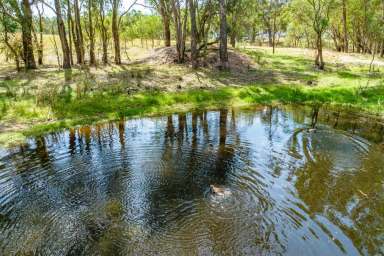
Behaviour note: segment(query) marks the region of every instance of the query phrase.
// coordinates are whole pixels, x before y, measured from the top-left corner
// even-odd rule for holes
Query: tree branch
[[[55,8],[54,8],[43,0],[37,0],[39,1],[45,5],[49,8],[57,15],[58,14]]]
[[[123,16],[125,16],[131,9],[134,5],[136,5],[138,0],[135,0],[129,7],[129,8],[120,15],[118,23],[118,27],[120,27],[121,21]]]
[[[152,6],[146,5],[140,3],[136,3],[136,5],[141,6],[145,8],[152,9],[156,9],[156,8]]]

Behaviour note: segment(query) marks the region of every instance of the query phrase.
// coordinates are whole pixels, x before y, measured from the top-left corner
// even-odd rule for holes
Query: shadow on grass
[[[337,74],[340,78],[351,79],[357,79],[363,77],[359,74],[350,72],[351,71],[338,71]]]

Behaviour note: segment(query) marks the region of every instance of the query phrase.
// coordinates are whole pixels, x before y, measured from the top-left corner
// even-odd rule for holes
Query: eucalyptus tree
[[[348,37],[347,20],[347,0],[341,0],[342,11],[342,15],[343,31],[343,51],[347,53],[349,49]]]
[[[217,27],[216,23],[218,14],[218,5],[216,0],[202,0],[197,2],[196,6],[198,15],[197,16],[197,34],[198,50],[205,49],[207,48],[208,44],[217,43],[217,39],[211,42],[208,42],[210,33]]]
[[[351,28],[350,32],[351,36],[351,40],[353,44],[353,48],[358,52],[367,53],[372,53],[375,47],[378,49],[377,45],[379,44],[382,45],[382,52],[384,40],[383,36],[384,22],[384,0],[377,0],[367,1],[357,0],[349,3],[349,14],[351,22]]]
[[[66,0],[67,8],[66,7],[67,15],[67,20],[68,38],[69,49],[70,59],[71,65],[73,65],[73,55],[72,40],[74,33],[74,29],[72,17],[71,2],[70,0]]]
[[[7,16],[14,21],[20,24],[22,33],[23,57],[22,55],[25,65],[25,69],[36,69],[36,64],[34,56],[33,46],[32,31],[33,22],[32,17],[31,4],[30,0],[0,0],[0,10],[2,14]]]
[[[83,32],[81,22],[80,9],[79,0],[74,0],[73,9],[74,7],[74,15],[75,19],[74,26],[75,33],[73,34],[77,60],[78,65],[79,64],[84,64],[85,60],[85,54],[84,45]]]
[[[172,16],[172,4],[171,0],[148,0],[149,4],[153,6],[160,15],[162,19],[163,31],[164,42],[164,46],[168,47],[171,46],[171,28],[170,28]]]
[[[150,39],[152,42],[152,47],[154,47],[154,40],[156,39],[160,39],[162,36],[162,21],[159,16],[155,15],[141,15],[141,19],[143,20],[145,28],[145,34],[149,40]]]
[[[37,21],[39,25],[39,40],[37,40],[37,46],[38,60],[38,64],[41,65],[43,64],[43,51],[44,47],[43,40],[43,26],[44,16],[43,18],[44,12],[44,6],[42,2],[40,7],[38,2],[36,5],[36,9],[38,14],[38,21]]]
[[[190,14],[191,34],[191,59],[193,69],[198,67],[198,58],[197,39],[198,35],[197,28],[196,14],[197,6],[197,1],[195,0],[188,0],[189,4]]]
[[[305,0],[309,5],[309,16],[312,22],[312,27],[316,34],[316,48],[317,52],[315,61],[315,65],[321,70],[324,70],[325,64],[323,58],[323,35],[328,27],[329,21],[329,13],[331,9],[332,5],[334,1],[332,0]]]
[[[87,13],[88,19],[87,30],[89,41],[89,64],[92,65],[96,65],[95,48],[95,35],[94,16],[93,18],[95,11],[94,12],[95,6],[95,0],[88,0],[87,3]]]
[[[220,62],[220,67],[223,69],[228,69],[229,67],[228,59],[227,42],[227,22],[226,5],[225,0],[219,0],[219,4],[220,24],[220,46],[219,50]]]
[[[17,71],[20,71],[20,58],[22,50],[22,45],[17,34],[17,30],[19,25],[13,20],[7,16],[3,13],[2,13],[0,17],[0,22],[1,20],[0,27],[0,33],[2,37],[1,40],[2,41],[4,45],[0,44],[0,51],[5,54],[6,58],[11,57],[14,59]]]
[[[65,27],[64,22],[62,15],[61,0],[54,0],[55,10],[56,14],[56,18],[59,35],[60,40],[62,49],[63,57],[63,68],[66,69],[70,69],[71,67],[71,63],[69,47],[67,39]]]
[[[256,8],[258,9],[259,15],[258,15],[262,21],[265,29],[268,35],[268,43],[269,47],[273,47],[273,30],[274,32],[273,25],[273,4],[274,0],[260,0],[255,2],[257,3]]]
[[[123,29],[122,36],[124,37],[125,41],[130,40],[133,42],[134,39],[140,39],[143,47],[144,40],[152,40],[152,47],[154,47],[154,43],[155,39],[161,39],[163,35],[162,34],[162,19],[157,15],[145,15],[139,11],[134,11],[123,20]]]
[[[112,0],[112,36],[114,44],[114,58],[115,64],[121,64],[121,60],[120,41],[120,27],[122,19],[132,8],[137,2],[139,0],[134,0],[133,2],[127,9],[120,13],[120,11],[119,10],[122,4],[121,0]]]
[[[184,0],[171,0],[173,16],[175,28],[176,38],[177,61],[177,62],[182,64],[185,60],[185,44],[187,31],[188,11],[188,5],[187,0],[183,1]],[[184,9],[182,9],[182,5],[184,5]]]
[[[251,4],[254,2],[251,0],[231,0],[226,2],[226,13],[229,30],[230,43],[232,47],[236,47],[236,42],[239,38],[246,22],[250,14],[249,12],[251,9]]]
[[[52,6],[47,2],[43,0],[40,0],[40,2],[49,8],[54,12],[56,17],[57,31],[58,32],[61,44],[63,59],[63,68],[65,69],[69,69],[71,68],[71,64],[70,49],[68,43],[66,32],[66,30],[63,17],[62,8],[61,4],[62,4],[61,0],[54,0],[54,6]]]
[[[301,22],[312,28],[312,29],[315,34],[315,44],[316,52],[315,65],[318,69],[323,70],[325,66],[325,63],[323,57],[323,37],[329,26],[330,15],[330,11],[334,4],[334,0],[293,0],[291,6],[290,11],[294,12],[295,18]]]
[[[159,6],[160,12],[163,22],[164,43],[167,47],[171,46],[171,28],[170,30],[171,17],[170,19],[171,13],[170,0],[159,0]]]
[[[102,60],[103,64],[107,64],[108,62],[108,42],[110,37],[109,34],[108,27],[107,14],[110,9],[110,4],[108,0],[97,0],[98,5],[97,3],[98,18],[97,22],[98,30],[100,31],[100,35],[102,46]]]

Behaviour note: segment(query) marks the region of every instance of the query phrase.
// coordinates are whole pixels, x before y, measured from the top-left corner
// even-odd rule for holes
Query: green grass
[[[126,95],[118,95],[110,93],[96,93],[80,99],[75,99],[68,102],[60,100],[51,108],[57,121],[41,124],[37,124],[23,132],[24,135],[35,135],[71,126],[91,123],[102,120],[114,120],[124,117],[154,115],[204,108],[216,108],[226,106],[239,106],[251,104],[275,104],[279,103],[320,104],[329,104],[337,106],[349,107],[368,112],[382,114],[384,110],[384,86],[370,88],[360,93],[353,88],[346,86],[314,88],[296,85],[271,85],[267,86],[252,85],[240,88],[231,87],[214,90],[194,90],[176,93],[167,93],[157,92],[136,94],[132,96]],[[20,110],[23,104],[16,104],[20,107],[12,111],[19,111],[22,115],[26,110]],[[35,115],[24,114],[22,118],[27,119]]]
[[[305,104],[325,104],[353,108],[353,109],[383,116],[384,112],[384,86],[383,79],[380,73],[368,75],[365,66],[344,66],[328,65],[326,71],[318,71],[313,68],[312,61],[304,57],[291,56],[278,54],[274,55],[259,51],[247,51],[248,55],[252,57],[260,66],[259,70],[251,70],[250,73],[273,72],[273,75],[281,77],[281,81],[257,79],[247,85],[207,90],[199,89],[176,92],[144,92],[131,95],[124,92],[119,85],[87,92],[83,94],[77,94],[75,89],[51,90],[47,95],[39,96],[27,94],[19,96],[20,93],[0,94],[0,120],[10,127],[14,123],[21,123],[26,124],[24,129],[2,133],[0,137],[0,144],[10,144],[10,142],[23,140],[26,136],[37,135],[64,128],[106,120],[115,120],[126,117],[157,115],[204,108],[217,108],[225,106],[241,106],[253,104],[277,104],[282,103]],[[228,72],[211,74],[211,79],[218,78],[222,79],[235,75]],[[2,87],[16,87],[15,81],[6,81],[10,84]],[[36,98],[42,99],[40,103],[36,103]],[[314,86],[307,86],[309,80]]]

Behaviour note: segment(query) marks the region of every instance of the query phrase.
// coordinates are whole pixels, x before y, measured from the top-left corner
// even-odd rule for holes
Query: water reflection
[[[11,150],[0,160],[0,251],[2,255],[28,254],[61,255],[113,255],[146,254],[179,255],[201,254],[240,255],[279,254],[294,255],[383,254],[384,232],[384,167],[383,150],[380,145],[383,141],[383,124],[341,112],[327,109],[291,106],[283,108],[267,107],[246,110],[227,109],[170,115],[165,117],[128,120],[82,127],[33,139],[27,144]],[[211,183],[231,190],[231,197],[222,198],[212,195],[209,190]]]

